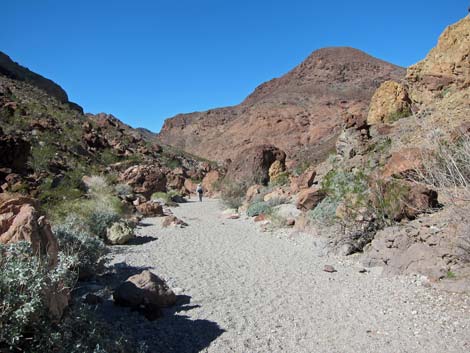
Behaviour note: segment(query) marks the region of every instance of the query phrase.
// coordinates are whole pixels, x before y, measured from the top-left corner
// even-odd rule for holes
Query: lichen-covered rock
[[[274,180],[282,174],[286,169],[285,163],[284,163],[279,160],[275,160],[271,165],[269,168],[268,174],[269,176],[269,180],[272,181]]]
[[[122,245],[126,243],[130,240],[135,237],[134,230],[131,226],[126,223],[127,222],[115,222],[107,229],[106,234],[108,240],[111,244],[116,245]]]
[[[411,114],[411,102],[406,89],[402,84],[392,81],[386,81],[378,89],[373,96],[370,104],[367,122],[370,125],[380,123],[389,123]]]

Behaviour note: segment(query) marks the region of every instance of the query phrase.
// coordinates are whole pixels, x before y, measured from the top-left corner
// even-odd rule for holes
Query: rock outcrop
[[[167,183],[166,176],[158,165],[138,165],[137,166],[133,166],[124,171],[119,177],[120,181],[132,187],[135,193],[141,194],[148,198],[155,192],[166,192],[166,185]]]
[[[232,161],[228,167],[226,177],[230,180],[240,182],[244,182],[249,185],[254,184],[266,184],[270,181],[269,171],[273,163],[279,163],[280,167],[278,168],[285,168],[285,164],[286,156],[285,152],[272,145],[258,145],[244,150]]]
[[[399,118],[411,115],[411,102],[406,89],[402,84],[392,81],[385,81],[374,94],[372,98],[368,113],[367,122],[370,125],[380,123],[389,123],[399,119]]]
[[[190,114],[182,114],[166,120],[158,138],[163,142],[212,160],[224,161],[228,158],[235,159],[242,150],[261,144],[272,144],[285,151],[290,159],[298,159],[322,160],[332,149],[336,138],[340,131],[344,114],[366,115],[370,99],[377,88],[383,81],[403,79],[405,73],[404,69],[374,58],[356,49],[339,47],[321,49],[314,52],[303,62],[284,76],[266,82],[261,85],[239,105]]]

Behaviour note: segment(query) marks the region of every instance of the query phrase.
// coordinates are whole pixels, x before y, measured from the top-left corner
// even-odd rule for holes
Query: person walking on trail
[[[202,185],[200,184],[198,184],[196,190],[197,193],[199,198],[199,201],[202,202],[203,190]]]

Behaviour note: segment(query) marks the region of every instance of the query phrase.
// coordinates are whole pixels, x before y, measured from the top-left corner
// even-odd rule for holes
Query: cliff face
[[[271,80],[261,85],[239,105],[189,114],[181,114],[166,120],[158,137],[162,142],[210,159],[219,161],[229,158],[234,158],[242,149],[263,144],[272,144],[287,152],[288,158],[296,160],[321,160],[331,151],[345,116],[350,114],[359,115],[366,114],[371,96],[381,83],[388,80],[401,80],[405,74],[404,69],[377,59],[355,49],[339,47],[322,49],[312,53],[305,61],[282,77]]]

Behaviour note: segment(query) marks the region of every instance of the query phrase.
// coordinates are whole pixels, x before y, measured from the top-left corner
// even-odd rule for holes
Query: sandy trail
[[[261,232],[258,225],[247,219],[229,220],[223,217],[218,201],[205,199],[202,203],[190,202],[173,209],[175,215],[190,224],[185,228],[160,228],[161,219],[146,219],[144,226],[139,227],[139,244],[121,247],[113,256],[113,263],[125,262],[128,266],[149,268],[158,275],[167,280],[170,286],[181,288],[178,306],[165,310],[163,318],[149,323],[123,308],[118,316],[123,325],[132,325],[142,341],[146,342],[152,352],[382,352],[470,352],[470,303],[469,298],[435,291],[422,285],[418,277],[382,277],[378,270],[360,274],[357,258],[341,258],[321,256],[321,242],[309,235]],[[321,270],[325,264],[333,265],[338,272],[329,274]]]

